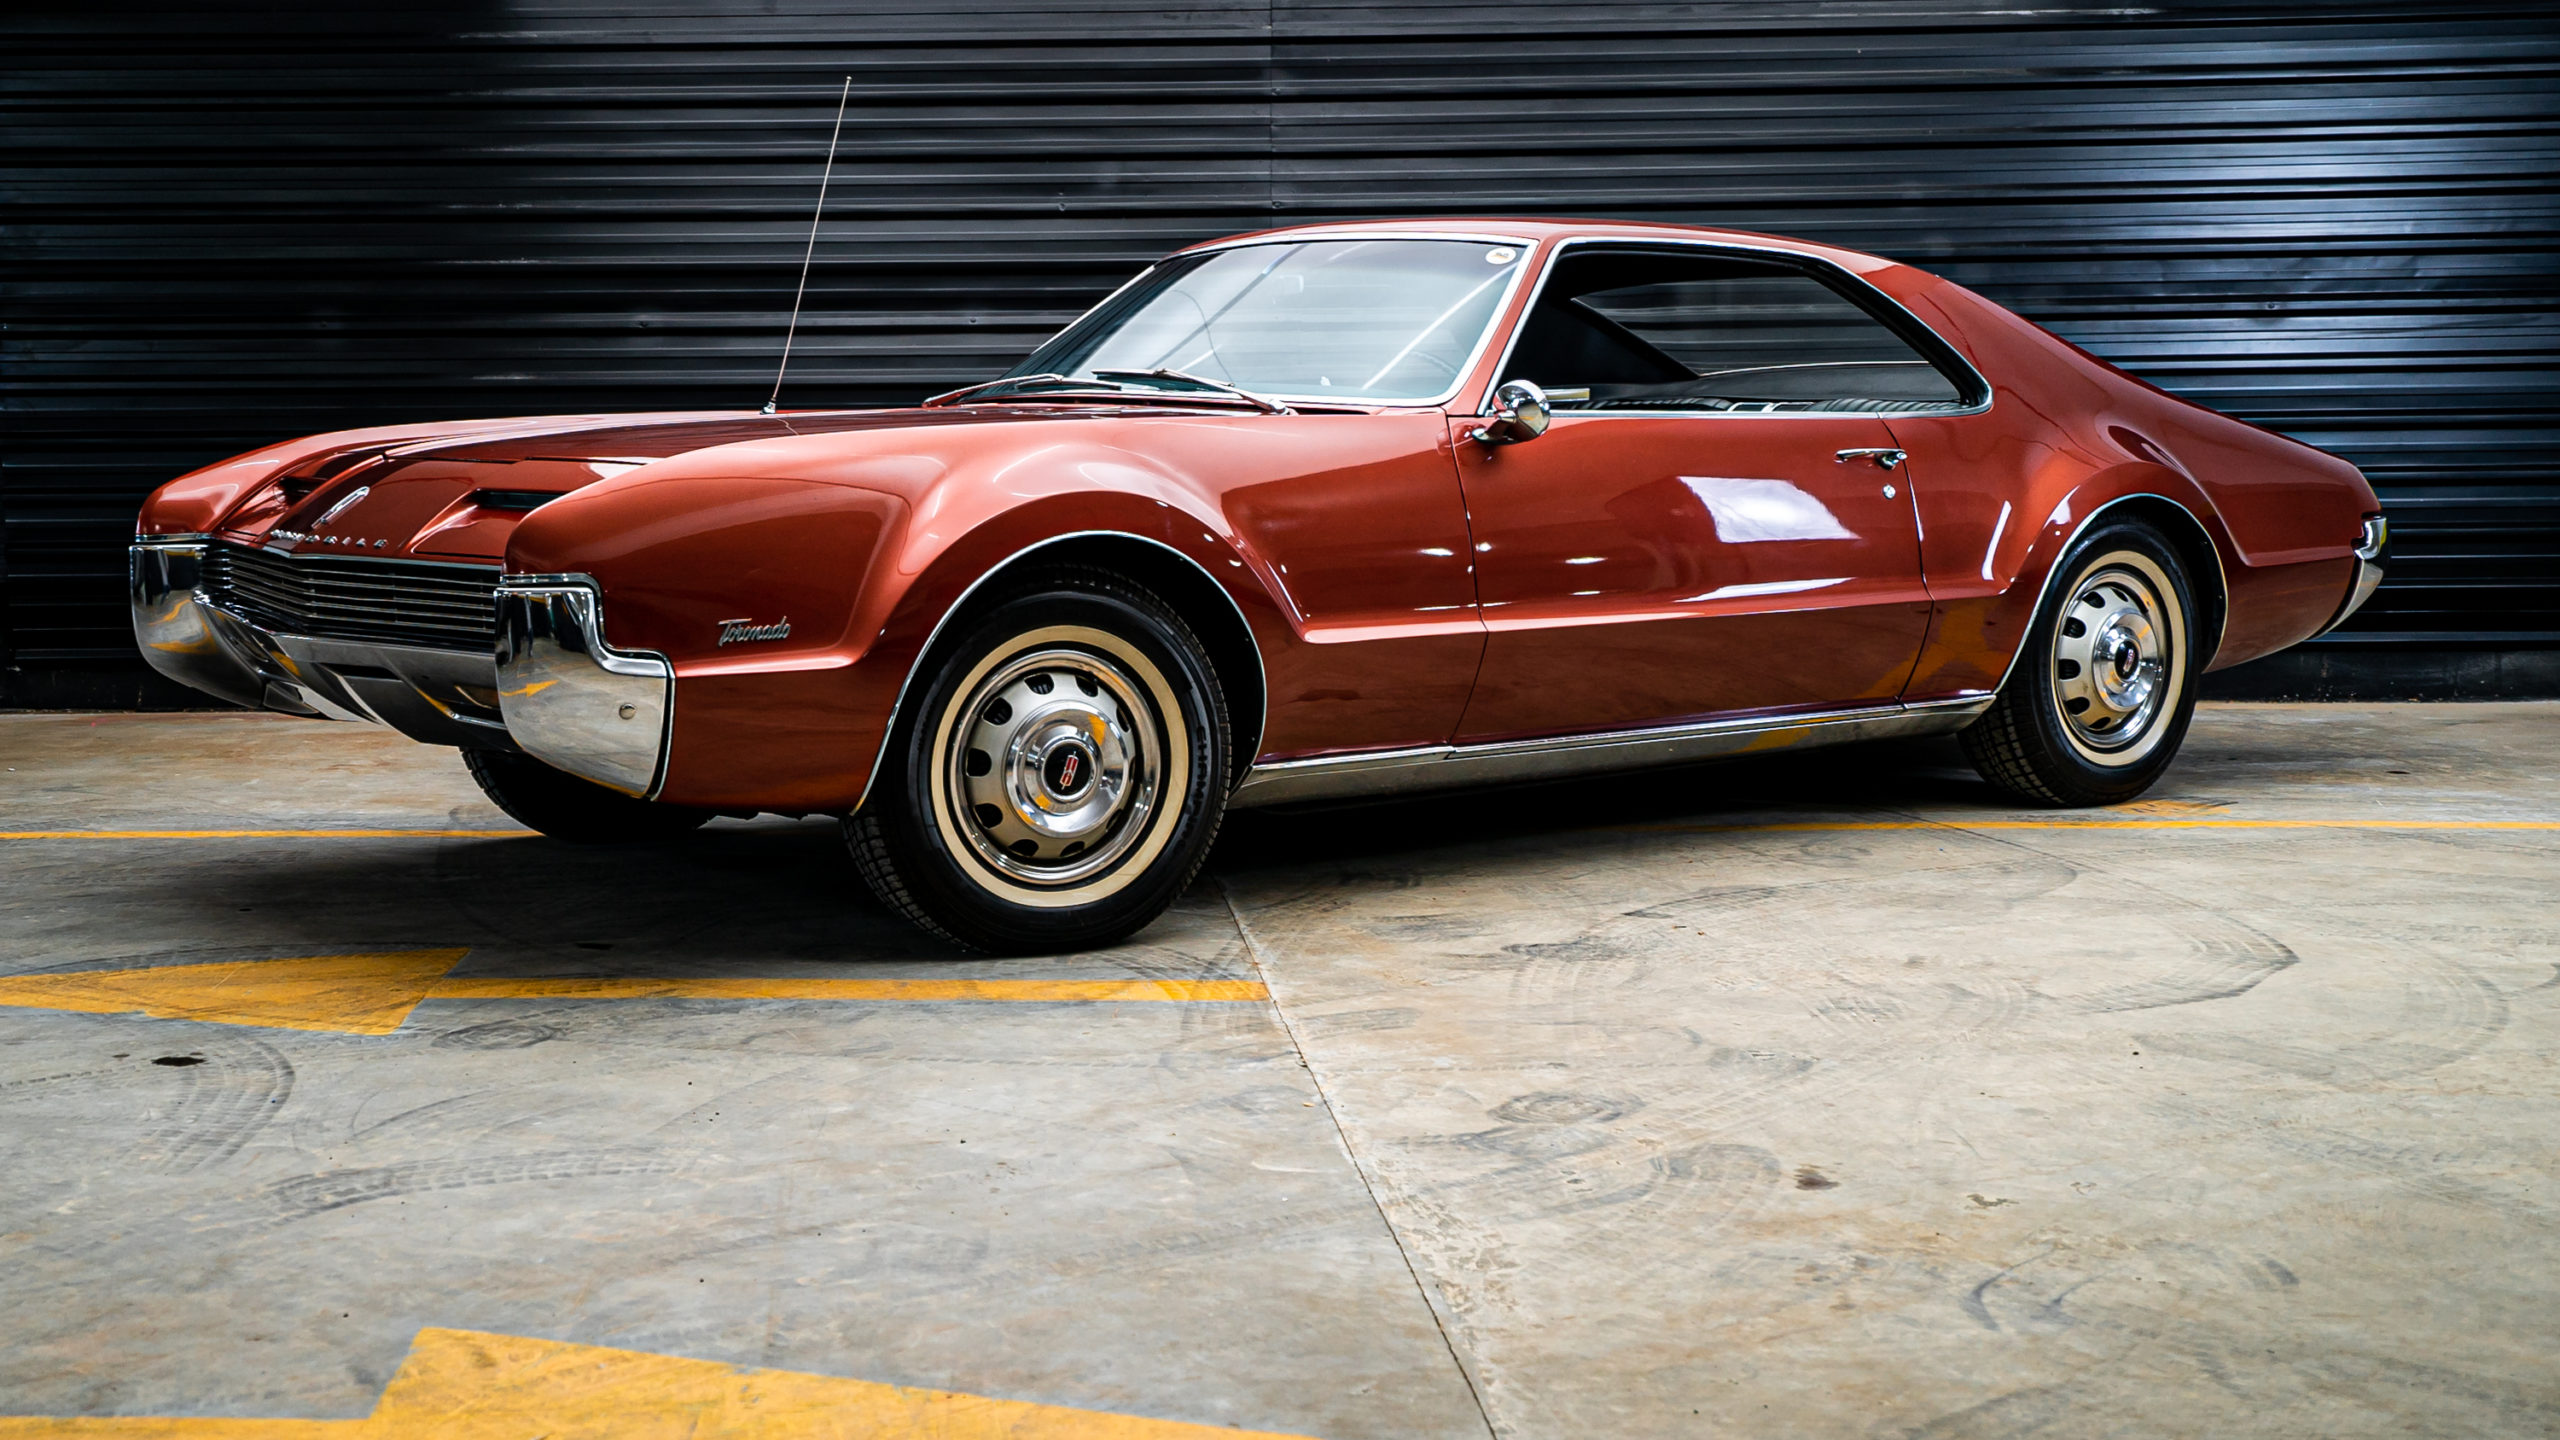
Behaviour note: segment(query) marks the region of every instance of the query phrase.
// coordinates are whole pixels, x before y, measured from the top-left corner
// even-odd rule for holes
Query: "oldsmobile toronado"
[[[135,631],[151,664],[212,696],[291,715],[373,723],[453,749],[497,806],[541,833],[585,843],[671,835],[720,814],[840,815],[856,871],[883,903],[948,942],[1003,953],[1095,946],[1147,926],[1195,876],[1228,809],[1556,777],[1872,737],[1954,733],[1986,780],[2022,803],[2075,807],[2129,801],[2161,777],[2187,731],[2201,676],[2319,635],[2357,610],[2384,573],[2388,533],[2373,491],[2350,463],[2156,390],[1951,282],[1886,259],[1767,235],[1645,224],[1480,219],[1310,226],[1202,243],[1149,267],[1003,376],[898,409],[553,416],[349,430],[276,444],[169,481],[143,507],[130,562]]]

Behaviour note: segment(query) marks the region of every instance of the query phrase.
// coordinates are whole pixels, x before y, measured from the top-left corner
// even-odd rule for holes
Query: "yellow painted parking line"
[[[434,985],[468,952],[453,948],[20,976],[0,980],[0,1005],[108,1014],[139,1013],[156,1018],[197,1020],[223,1024],[376,1035],[395,1032]]]
[[[2138,819],[1816,821],[1716,824],[1665,824],[1622,827],[1629,830],[1678,833],[1845,832],[1943,830],[2238,830],[2337,829],[2500,831],[2560,831],[2560,820],[2448,820],[2360,818],[2316,819],[2146,818]]]
[[[370,1416],[347,1420],[265,1420],[134,1417],[0,1418],[0,1440],[68,1440],[72,1437],[113,1437],[118,1440],[224,1440],[276,1437],[280,1440],[514,1440],[533,1435],[556,1440],[713,1440],[783,1440],[787,1437],[909,1437],[926,1440],[1305,1440],[1297,1437],[790,1371],[733,1367],[727,1364],[555,1341],[444,1329],[422,1330]]]
[[[676,977],[569,977],[449,976],[465,949],[421,950],[0,977],[0,1006],[194,1020],[212,1023],[371,1035],[394,1033],[422,1001],[506,999],[776,999],[889,1002],[1229,1003],[1267,1000],[1266,987],[1254,980],[1137,980]]]
[[[561,998],[604,999],[672,998],[917,1001],[1146,1002],[1235,1002],[1267,999],[1262,983],[1244,980],[1063,980],[766,979],[610,977],[516,978],[445,978],[428,990],[428,999]]]
[[[302,839],[528,838],[537,832],[521,829],[338,828],[334,829],[72,830],[0,831],[0,840]]]

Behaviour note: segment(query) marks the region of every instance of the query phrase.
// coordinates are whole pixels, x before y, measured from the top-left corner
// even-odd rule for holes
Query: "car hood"
[[[246,487],[213,529],[220,537],[289,552],[496,564],[516,523],[541,505],[592,484],[680,455],[739,443],[885,429],[1055,421],[1079,411],[1046,405],[760,414],[734,413],[556,417],[350,432],[315,438]],[[1113,405],[1086,412],[1124,414],[1132,407]]]

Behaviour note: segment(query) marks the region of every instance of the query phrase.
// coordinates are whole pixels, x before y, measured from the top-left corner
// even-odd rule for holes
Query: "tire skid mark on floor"
[[[2162,902],[2183,907],[2161,915],[2162,922],[2187,942],[2189,949],[2165,974],[2057,1001],[2080,1013],[2103,1014],[2156,1009],[2237,998],[2300,960],[2292,949],[2256,928],[2225,914],[2152,892]]]
[[[112,1065],[26,1076],[0,1080],[0,1094],[75,1081],[98,1080],[119,1080],[132,1078],[131,1061]]]
[[[2491,1214],[2544,1226],[2560,1224],[2560,1208],[2447,1173],[2447,1163],[2463,1157],[2416,1145],[2394,1145],[2332,1126],[2286,1120],[2269,1123],[2265,1116],[2184,1097],[2154,1099],[2153,1108],[2184,1123],[2206,1126],[2225,1133],[2245,1133],[2253,1140],[2315,1163],[2363,1173],[2392,1183],[2417,1196],[2460,1210]]]
[[[965,1235],[876,1215],[865,1226],[900,1230],[916,1239],[897,1253],[918,1255],[917,1243],[929,1248],[927,1274],[896,1274],[895,1281],[829,1291],[829,1304],[927,1305],[1000,1295],[1029,1296],[1072,1290],[1078,1280],[1103,1274],[1210,1262],[1346,1226],[1375,1223],[1376,1211],[1365,1197],[1279,1206],[1247,1218],[1156,1223],[1141,1237],[1057,1252],[992,1248],[984,1233]],[[681,1154],[628,1147],[608,1150],[539,1152],[477,1160],[461,1158],[345,1168],[283,1179],[211,1203],[187,1196],[163,1214],[125,1216],[116,1229],[149,1224],[200,1236],[208,1267],[232,1262],[213,1258],[215,1249],[234,1257],[251,1236],[287,1237],[295,1225],[337,1210],[423,1194],[565,1180],[696,1174],[709,1162]],[[12,1293],[26,1301],[26,1314],[56,1316],[70,1334],[80,1332],[79,1314],[130,1253],[120,1234],[97,1233],[82,1242],[50,1244],[43,1257],[56,1276],[42,1279],[24,1267]],[[695,1262],[734,1263],[792,1237],[764,1227],[711,1244],[695,1229],[617,1242],[616,1272],[627,1276],[680,1269]],[[183,1292],[199,1277],[154,1269],[149,1284]]]
[[[2137,911],[2154,917],[2185,942],[2186,950],[2165,973],[2079,995],[2045,997],[2080,1013],[2098,1014],[2155,1009],[2238,997],[2299,960],[2290,947],[2224,911],[2101,866],[2072,861],[2005,834],[1976,836],[1985,843],[2019,851],[2068,869],[2074,881],[2096,874],[2118,895],[2139,895],[2146,903]],[[1947,898],[1962,905],[1963,896]]]
[[[1936,1000],[1914,1024],[1823,1057],[1784,1057],[1771,1064],[1739,1047],[1725,1047],[1752,1076],[1740,1084],[1652,1097],[1518,1095],[1494,1107],[1493,1117],[1512,1124],[1448,1135],[1371,1138],[1371,1156],[1395,1224],[1426,1258],[1466,1346],[1482,1360],[1488,1401],[1508,1432],[1539,1428],[1522,1417],[1539,1403],[1504,1383],[1514,1351],[1536,1343],[1517,1324],[1555,1280],[1648,1255],[1658,1277],[1726,1228],[1785,1194],[1781,1161],[1763,1147],[1698,1136],[1731,1136],[1800,1104],[1805,1086],[1835,1097],[1879,1083],[1918,1061],[1907,1035],[1916,1030],[1948,1043],[2011,1023],[2034,1002],[2024,987],[1934,985],[1920,992]],[[1571,993],[1611,969],[1641,968],[1580,959],[1525,967],[1511,985],[1511,996],[1554,1024],[1572,1019]],[[1571,1121],[1600,1135],[1529,1143],[1517,1122],[1524,1110],[1563,1112],[1574,1101],[1585,1113]],[[1425,1154],[1472,1151],[1502,1156],[1512,1163],[1461,1175]],[[1355,1085],[1339,1100],[1356,1124],[1362,1088]],[[1482,1077],[1516,1071],[1483,1063],[1458,1073]],[[1674,1233],[1680,1245],[1665,1251],[1663,1238]],[[1570,1051],[1550,1057],[1569,1066]]]
[[[201,1063],[169,1070],[181,1094],[165,1108],[163,1121],[136,1144],[126,1162],[137,1168],[164,1174],[186,1174],[213,1166],[235,1154],[279,1113],[295,1087],[296,1069],[283,1052],[259,1037],[200,1028],[185,1038],[196,1043],[184,1058],[201,1057]]]
[[[2291,1338],[2288,1310],[2257,1311],[2258,1325],[2234,1315],[2244,1293],[2289,1304],[2294,1287],[2262,1284],[2267,1264],[2202,1247],[2149,1247],[2095,1269],[2075,1265],[2066,1253],[2059,1272],[2043,1285],[2019,1287],[2018,1303],[2039,1311],[2067,1300],[2072,1340],[2068,1383],[2032,1384],[1881,1433],[1938,1440],[2009,1440],[2014,1437],[2116,1433],[2162,1387],[2202,1382],[2244,1402],[2256,1417],[2292,1417],[2309,1398],[2327,1391],[2355,1395],[2366,1428],[2437,1434],[2517,1435],[2548,1432],[2560,1414],[2560,1387],[2349,1349],[2328,1338],[2317,1351]],[[2443,1407],[2450,1400],[2464,1401],[2498,1417],[2489,1427],[2461,1423]],[[2373,1394],[2377,1383],[2409,1393],[2406,1409]],[[2150,1299],[2163,1270],[2173,1278],[2165,1304]],[[2024,1273],[2049,1267],[2043,1254]],[[2128,1282],[2099,1291],[2095,1287],[2116,1278]],[[2277,1427],[2288,1434],[2304,1429],[2295,1422]]]
[[[1677,1232],[1686,1254],[1733,1220],[1785,1192],[1780,1162],[1764,1148],[1696,1137],[1731,1137],[1798,1107],[1813,1090],[1832,1100],[1870,1087],[1938,1054],[2007,1027],[2049,1002],[2013,980],[1968,974],[1965,983],[1833,987],[1806,998],[1805,1009],[1844,1042],[1815,1056],[1760,1054],[1734,1046],[1701,1048],[1734,1063],[1678,1071],[1684,1079],[1743,1077],[1666,1096],[1576,1097],[1591,1113],[1578,1122],[1600,1136],[1528,1140],[1516,1124],[1449,1135],[1390,1138],[1375,1162],[1401,1228],[1426,1256],[1469,1348],[1483,1359],[1489,1397],[1509,1422],[1527,1401],[1506,1384],[1509,1353],[1535,1342],[1517,1333],[1517,1316],[1539,1308],[1531,1297],[1596,1261],[1600,1270]],[[1509,1003],[1539,1017],[1542,1033],[1569,1034],[1586,1009],[1577,1000],[1640,983],[1663,963],[1694,965],[1701,943],[1728,960],[1789,946],[1818,924],[1805,910],[1871,909],[1879,897],[1826,880],[1786,885],[1722,885],[1595,918],[1582,932],[1510,946]],[[2041,854],[1950,861],[1914,894],[1901,876],[1891,903],[1925,914],[1937,904],[1994,895],[2003,909],[2052,895],[2080,877],[2079,867]],[[1463,1185],[1413,1183],[1417,1176],[1447,1167],[1419,1156],[1453,1149],[1491,1152],[1514,1163],[1466,1176]],[[1292,944],[1328,944],[1322,931],[1346,924],[1389,946],[1396,938],[1337,914],[1292,937]],[[1660,923],[1677,917],[1704,923],[1710,933],[1695,940],[1665,936]],[[1762,943],[1722,945],[1727,930],[1773,937]],[[1356,1117],[1365,1087],[1354,1082],[1341,1099]],[[1552,1103],[1556,1096],[1531,1093],[1504,1104]],[[1505,1067],[1480,1063],[1459,1073],[1484,1076]],[[1549,1052],[1550,1063],[1573,1064],[1569,1048]],[[1559,1220],[1574,1224],[1569,1234],[1550,1233]]]
[[[2338,1089],[2359,1089],[2440,1069],[2477,1056],[2497,1040],[2510,1023],[2509,997],[2460,962],[2415,948],[2394,956],[2393,974],[2405,983],[2395,1023],[2371,1037],[2325,1047],[2292,1038],[2221,1031],[2144,1033],[2136,1038],[2145,1048],[2205,1061],[2242,1064],[2291,1075]]]
[[[352,1206],[431,1192],[508,1184],[627,1175],[678,1173],[688,1167],[685,1158],[654,1150],[627,1148],[417,1161],[325,1171],[269,1183],[245,1197],[244,1210],[263,1211],[274,1220],[289,1222]]]
[[[2369,1384],[2377,1381],[2413,1392],[2429,1403],[2456,1398],[2485,1406],[2514,1427],[2505,1432],[2512,1435],[2560,1430],[2560,1386],[2520,1383],[2512,1379],[2416,1361],[2397,1355],[2325,1355],[2296,1361],[2304,1369],[2338,1384]]]

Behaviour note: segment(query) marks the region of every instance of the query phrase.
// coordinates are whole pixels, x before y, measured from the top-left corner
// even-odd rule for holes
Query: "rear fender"
[[[2196,644],[2208,654],[2218,653],[2230,608],[2227,577],[2232,565],[2230,536],[2202,488],[2181,472],[2154,461],[2134,460],[2091,468],[2056,459],[2023,487],[2023,501],[2006,501],[1986,536],[1974,538],[1950,564],[1950,537],[1932,535],[1930,583],[1937,614],[1905,698],[1917,700],[1991,694],[2005,682],[2069,547],[2100,518],[2145,518],[2179,548],[2198,607]]]

